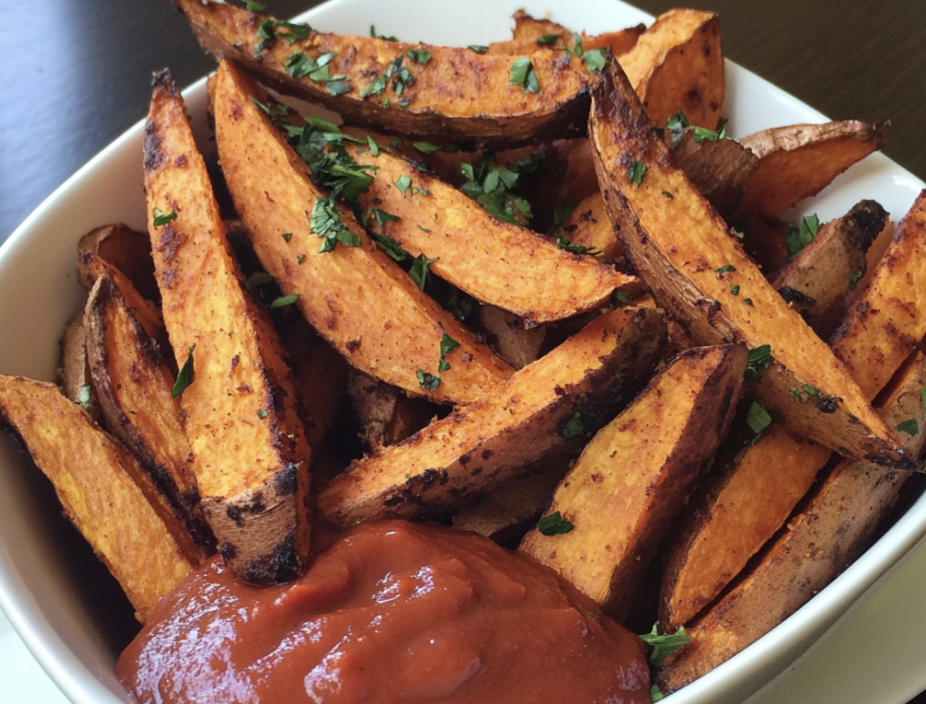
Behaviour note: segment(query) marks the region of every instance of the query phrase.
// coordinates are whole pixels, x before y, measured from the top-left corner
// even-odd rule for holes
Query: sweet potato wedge
[[[768,274],[772,273],[786,261],[789,255],[786,243],[788,224],[779,218],[759,213],[749,213],[733,219],[733,227],[743,233],[742,246],[759,268]]]
[[[747,351],[741,344],[687,349],[658,374],[630,406],[593,438],[554,493],[549,512],[557,512],[574,527],[561,535],[546,535],[537,530],[529,531],[519,548],[558,572],[620,622],[624,619],[639,578],[647,568],[675,515],[683,508],[687,494],[728,430],[744,385]]]
[[[134,288],[146,299],[158,305],[160,304],[160,294],[155,277],[150,239],[147,234],[136,231],[120,223],[97,228],[83,236],[78,244],[77,265],[78,281],[88,292],[98,276],[100,268],[98,262],[105,262],[128,278]]]
[[[913,469],[920,464],[906,452],[823,341],[819,340],[797,313],[789,308],[728,231],[726,225],[674,163],[663,141],[656,137],[635,93],[617,63],[609,62],[594,90],[589,132],[599,170],[606,208],[621,238],[626,254],[661,306],[674,317],[690,326],[691,334],[699,345],[744,340],[751,348],[770,343],[774,361],[757,386],[757,393],[773,414],[795,429],[834,449],[842,448],[851,455]],[[792,389],[813,397],[810,403],[797,403]]]
[[[256,584],[284,581],[298,575],[309,552],[310,532],[307,498],[310,451],[296,410],[293,385],[278,339],[268,317],[244,291],[203,160],[194,143],[183,102],[168,72],[157,74],[145,132],[145,186],[150,219],[149,228],[166,323],[181,374],[190,384],[179,391],[203,510],[215,534],[221,554],[238,578]]]
[[[525,228],[495,219],[470,197],[419,170],[404,160],[381,150],[374,158],[363,145],[350,144],[346,149],[358,162],[376,167],[375,178],[369,189],[360,195],[361,207],[370,210],[378,208],[399,220],[383,223],[382,230],[411,255],[437,259],[429,266],[433,272],[480,301],[503,309],[529,321],[543,323],[567,318],[601,306],[615,289],[637,284],[635,277],[622,274],[586,255],[573,254],[559,248],[552,239],[545,238]]]
[[[52,482],[67,516],[82,533],[122,587],[142,622],[148,618],[160,597],[167,593],[200,562],[203,556],[167,507],[158,500],[157,492],[129,452],[96,426],[86,414],[54,385],[18,377],[0,376],[0,421],[23,441],[37,465]]]
[[[336,478],[319,496],[319,507],[325,516],[342,526],[388,516],[411,517],[439,509],[449,509],[523,473],[542,460],[546,463],[578,452],[587,435],[608,422],[644,382],[662,350],[665,335],[663,318],[656,310],[627,308],[600,316],[573,337],[478,400],[445,418],[432,423],[414,437],[353,463],[346,473]]]
[[[141,296],[125,281],[123,291],[105,271],[95,281],[85,306],[84,323],[87,334],[87,353],[94,390],[99,398],[107,429],[132,451],[156,488],[167,500],[177,517],[200,547],[209,554],[215,552],[215,539],[202,514],[199,504],[199,495],[192,467],[192,454],[181,420],[179,403],[170,395],[175,378],[135,313]]]
[[[436,407],[420,397],[409,397],[399,389],[357,370],[351,370],[349,374],[348,392],[355,415],[360,422],[362,437],[368,447],[374,450],[387,446],[394,445],[422,429],[433,419]]]
[[[769,276],[769,282],[802,316],[817,334],[825,338],[839,322],[846,296],[867,270],[867,251],[885,226],[887,214],[877,202],[867,200],[857,203],[846,215],[822,225],[811,243]]]
[[[521,8],[514,13],[515,26],[512,31],[513,36],[512,40],[492,43],[488,47],[488,52],[506,54],[525,53],[530,49],[533,42],[534,51],[538,45],[558,50],[566,46],[574,47],[576,33],[552,20],[535,18]],[[578,35],[585,50],[608,48],[614,57],[619,58],[633,48],[640,36],[646,29],[645,25],[640,25],[598,35],[588,35],[583,31]],[[557,35],[559,39],[551,42],[552,35]],[[544,43],[537,42],[544,37]]]
[[[58,372],[58,383],[67,398],[83,407],[95,422],[99,423],[102,419],[102,411],[97,394],[92,385],[86,345],[86,332],[83,322],[83,314],[79,313],[68,325],[61,341],[61,351]]]
[[[743,211],[776,215],[792,207],[802,200],[818,193],[836,177],[855,163],[883,146],[887,123],[869,124],[857,121],[844,121],[819,125],[803,124],[768,129],[742,138],[741,143],[759,157],[759,163],[748,178],[741,206]]]
[[[886,470],[866,462],[844,459],[814,490],[807,505],[789,520],[786,528],[763,553],[760,560],[718,601],[685,628],[692,641],[667,659],[656,682],[663,692],[674,691],[711,670],[759,638],[810,599],[860,554],[881,519],[894,503],[908,473],[897,470]],[[915,418],[917,432],[904,435],[904,444],[912,455],[919,454],[926,440],[926,415],[920,390],[926,386],[926,358],[918,351],[904,370],[882,407],[885,419],[892,427]]]
[[[393,42],[377,38],[329,34],[305,29],[305,38],[288,43],[279,38],[288,34],[293,38],[299,30],[282,26],[271,17],[228,4],[202,3],[198,0],[174,0],[177,7],[185,14],[204,49],[217,57],[238,60],[249,73],[280,92],[313,102],[338,112],[348,122],[402,134],[510,145],[518,141],[538,141],[583,133],[590,75],[580,59],[544,49],[524,57],[530,61],[538,84],[537,93],[510,82],[511,55],[480,54],[468,49]],[[316,62],[333,53],[327,66],[331,81],[313,81],[309,73],[296,70],[300,63],[299,54]],[[261,26],[272,28],[276,39],[264,40],[257,35]],[[406,53],[428,51],[428,60],[407,58]],[[287,70],[302,74],[298,79]]]
[[[258,256],[287,295],[299,295],[296,303],[308,321],[354,366],[413,395],[425,395],[416,371],[439,375],[440,342],[445,333],[461,345],[445,357],[452,369],[440,376],[440,385],[428,394],[437,402],[466,402],[474,400],[513,371],[427,295],[363,231],[350,212],[340,211],[341,223],[359,238],[361,247],[337,246],[330,252],[319,252],[320,239],[311,229],[311,215],[316,201],[326,195],[311,181],[308,168],[266,116],[251,100],[266,101],[266,94],[226,60],[219,68],[216,101],[216,128],[219,151],[225,177]]]
[[[620,63],[654,125],[664,126],[671,115],[683,109],[691,124],[712,129],[717,129],[724,98],[725,82],[719,18],[716,13],[684,9],[672,9],[660,15],[656,20],[639,38],[634,47],[620,58]]]
[[[846,365],[865,393],[872,396],[887,383],[894,371],[916,346],[926,333],[926,317],[921,312],[926,309],[926,189],[919,194],[911,208],[895,229],[894,237],[879,265],[866,287],[861,291],[845,317],[844,322],[832,335],[830,341],[836,356]]]
[[[499,354],[506,361],[516,369],[520,369],[538,359],[548,331],[548,327],[526,325],[523,319],[493,306],[478,306],[474,314],[478,328],[487,341]]]
[[[569,215],[563,222],[562,233],[573,244],[587,247],[604,258],[616,262],[622,262],[624,258],[623,246],[614,231],[613,227],[605,209],[604,202],[600,191],[579,202]]]

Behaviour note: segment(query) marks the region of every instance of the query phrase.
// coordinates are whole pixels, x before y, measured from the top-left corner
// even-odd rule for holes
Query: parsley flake
[[[411,255],[403,248],[389,235],[379,235],[371,232],[371,237],[378,246],[392,259],[397,262],[406,261]]]
[[[911,418],[900,423],[896,427],[897,430],[913,437],[919,432],[918,422],[916,418]]]
[[[861,271],[856,273],[852,273],[849,278],[849,284],[850,290],[854,290],[856,287],[860,279],[862,278],[863,274]]]
[[[545,34],[537,38],[536,41],[537,44],[543,46],[553,45],[562,38],[557,32],[552,34]]]
[[[370,27],[370,37],[373,38],[391,42],[399,42],[398,38],[394,36],[377,35],[375,28],[375,25],[371,24]]]
[[[692,639],[684,634],[684,627],[679,627],[678,631],[674,634],[666,634],[662,635],[658,633],[658,621],[650,633],[638,635],[642,640],[652,648],[649,658],[651,664],[658,666],[662,664],[666,658],[681,647],[690,643]]]
[[[257,416],[261,419],[265,419],[268,417],[269,413],[266,409],[259,409],[257,412]]]
[[[921,388],[920,392],[922,405],[926,408],[926,388]]]
[[[736,284],[732,286],[731,285],[730,293],[735,296],[739,294],[740,290],[740,285]]]
[[[772,360],[770,345],[766,344],[755,347],[748,352],[747,361],[744,377],[747,381],[754,382],[759,382],[761,379],[761,371],[769,367]]]
[[[296,258],[297,262],[297,264],[303,264],[306,258],[306,254],[298,254]]]
[[[76,404],[85,410],[89,408],[91,397],[91,390],[90,386],[85,384],[81,386],[77,399],[75,401]]]
[[[443,372],[452,369],[450,365],[445,359],[446,355],[459,347],[460,345],[457,341],[452,338],[444,331],[440,341],[440,356],[438,368],[439,372]]]
[[[292,235],[291,231],[286,233],[282,233],[282,237],[287,243],[291,241]]]
[[[658,702],[664,699],[664,695],[656,684],[651,684],[651,698],[653,703]]]
[[[563,425],[560,433],[563,438],[568,439],[573,439],[582,436],[585,432],[581,414],[579,411],[575,411],[568,417]]]
[[[742,303],[754,308],[754,304],[751,298],[744,298],[743,300],[742,298]]]
[[[662,191],[662,195],[669,199],[674,199],[674,197],[672,193],[668,191]]]
[[[801,251],[813,241],[819,229],[819,220],[816,214],[812,214],[803,218],[799,226],[788,226],[786,229],[786,244],[789,257],[793,257]]]
[[[749,409],[746,420],[747,424],[756,435],[752,442],[753,445],[759,441],[768,427],[771,423],[772,419],[766,407],[759,400],[754,400]]]
[[[582,58],[588,69],[591,73],[597,73],[605,66],[606,58],[604,51],[601,49],[595,49],[584,52]]]
[[[804,399],[799,389],[795,387],[791,387],[790,392],[795,400],[799,403],[803,403]]]
[[[628,171],[628,183],[635,185],[635,188],[639,188],[643,181],[646,172],[649,166],[635,160],[632,163],[631,167]]]
[[[441,147],[425,141],[417,141],[413,142],[413,146],[419,151],[428,154],[441,150]]]
[[[575,254],[589,254],[593,255],[598,252],[593,248],[578,244],[574,244],[568,239],[564,237],[557,237],[555,240],[556,246],[560,249]]]
[[[171,210],[169,213],[165,213],[161,208],[152,208],[153,224],[156,228],[162,226],[176,219],[177,218],[177,214],[175,210]]]
[[[736,272],[736,267],[731,264],[727,264],[720,267],[715,270],[717,274],[719,279],[722,279],[724,273],[732,272]]]
[[[440,377],[435,375],[430,374],[418,368],[416,372],[418,380],[419,386],[427,392],[433,392],[437,390],[440,384]]]
[[[312,232],[322,238],[323,242],[318,251],[321,253],[333,251],[339,242],[345,246],[352,247],[357,247],[361,244],[358,236],[352,232],[343,224],[337,204],[333,198],[317,198],[313,206],[310,218],[310,224]]]
[[[281,296],[275,299],[269,306],[273,309],[280,308],[291,305],[297,301],[300,298],[301,294],[291,294],[289,295]]]
[[[616,306],[631,304],[633,301],[632,297],[626,293],[618,289],[615,289],[612,295]]]
[[[694,126],[694,139],[697,144],[703,144],[704,141],[710,141],[715,142],[727,138],[726,131],[726,126],[724,125],[719,132],[698,126]]]
[[[409,272],[409,274],[422,291],[424,290],[427,280],[430,264],[438,260],[437,258],[429,259],[424,254],[420,254],[415,259]]]
[[[675,147],[680,140],[684,131],[690,124],[683,110],[680,110],[676,113],[668,117],[665,129],[671,134],[670,146]]]
[[[532,63],[529,58],[520,58],[513,62],[510,68],[509,77],[510,84],[522,87],[523,92],[528,92],[539,93],[539,83]]]
[[[572,201],[563,206],[555,208],[552,225],[547,232],[547,235],[552,236],[559,230],[562,229],[565,222],[575,209],[579,203],[579,201]]]
[[[425,64],[429,62],[432,57],[432,51],[425,49],[419,49],[415,50],[410,50],[406,52],[406,56],[420,64]]]
[[[574,528],[574,524],[570,521],[562,517],[561,512],[557,511],[540,519],[537,525],[537,529],[543,536],[552,536],[570,533]]]
[[[813,398],[818,398],[822,397],[822,393],[816,388],[808,384],[804,384],[802,387],[803,391]]]
[[[407,191],[411,185],[411,180],[409,176],[403,174],[397,179],[395,184],[397,188],[401,191],[403,195],[407,195]]]
[[[188,355],[177,376],[171,392],[173,399],[178,397],[194,382],[194,359],[193,355],[196,345],[195,343],[188,348]]]
[[[488,46],[480,45],[470,45],[465,48],[478,54],[486,54],[488,51]]]

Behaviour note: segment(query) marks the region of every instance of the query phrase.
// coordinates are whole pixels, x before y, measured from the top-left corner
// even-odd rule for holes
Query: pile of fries
[[[658,619],[660,633],[684,633],[691,641],[666,658],[655,675],[660,692],[674,691],[728,659],[792,613],[860,554],[920,463],[926,428],[926,300],[926,191],[896,226],[875,201],[861,201],[840,219],[789,224],[776,219],[883,144],[885,126],[850,122],[779,127],[733,141],[721,120],[725,80],[716,14],[676,9],[643,26],[592,37],[518,12],[511,41],[464,49],[328,34],[228,4],[175,0],[205,48],[221,59],[209,91],[223,183],[212,184],[169,71],[157,75],[146,129],[144,163],[149,232],[107,225],[81,239],[76,264],[89,301],[65,335],[61,385],[0,376],[0,413],[54,484],[67,513],[118,579],[143,622],[164,593],[217,551],[240,580],[259,585],[289,581],[301,573],[313,555],[313,529],[391,517],[446,520],[533,555],[631,627]],[[343,126],[294,112],[277,95],[305,99],[341,114]]]

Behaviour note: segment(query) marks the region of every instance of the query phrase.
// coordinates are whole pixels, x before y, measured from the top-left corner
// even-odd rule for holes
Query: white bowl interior
[[[74,702],[100,704],[122,701],[124,696],[112,673],[113,662],[134,629],[130,608],[109,575],[62,515],[50,485],[9,437],[0,434],[0,593],[0,605],[48,673]],[[0,372],[54,380],[61,332],[85,299],[73,272],[77,239],[96,226],[121,221],[141,230],[145,225],[141,164],[142,126],[140,122],[67,181],[0,247]],[[366,34],[372,22],[383,33],[440,44],[466,45],[506,39],[512,12],[518,7],[591,32],[616,29],[652,19],[648,15],[615,0],[555,0],[503,3],[486,0],[405,0],[400,4],[369,0],[335,0],[306,14],[305,19],[321,30]],[[926,498],[920,500],[872,549],[794,616],[732,660],[670,698],[674,704],[741,701],[794,660],[868,587],[926,532]],[[860,198],[876,198],[897,220],[909,207],[923,182],[878,153],[846,173],[803,210],[828,218],[842,214]],[[733,137],[774,125],[824,121],[823,116],[749,72],[728,62],[726,107]],[[200,134],[204,135],[205,89],[202,80],[184,93]]]

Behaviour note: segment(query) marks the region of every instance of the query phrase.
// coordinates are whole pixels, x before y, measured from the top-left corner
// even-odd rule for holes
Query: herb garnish
[[[568,238],[562,237],[557,237],[555,240],[556,246],[560,249],[575,254],[586,254],[593,255],[598,254],[598,251],[591,247],[572,243]]]
[[[478,54],[486,54],[488,50],[488,46],[480,45],[469,45],[465,48]]]
[[[537,525],[537,529],[543,536],[552,536],[560,534],[566,534],[570,532],[574,529],[574,524],[570,521],[562,517],[561,512],[557,511],[540,519]]]
[[[194,382],[194,359],[193,355],[196,345],[195,343],[188,348],[188,355],[177,376],[171,392],[173,399],[178,397]]]
[[[916,418],[911,418],[898,424],[896,427],[897,431],[903,432],[911,436],[915,436],[919,431],[918,422]]]
[[[646,164],[633,160],[631,167],[628,171],[628,183],[635,185],[635,188],[639,188],[643,181],[644,176],[648,168]]]
[[[549,236],[553,236],[558,230],[562,229],[565,222],[575,209],[579,203],[579,201],[572,201],[563,206],[555,208],[553,218],[553,222],[546,234]]]
[[[747,363],[744,375],[745,380],[751,382],[759,382],[761,379],[761,371],[769,367],[772,360],[770,344],[761,345],[749,350],[747,358]]]
[[[419,386],[426,391],[431,392],[436,391],[440,384],[440,379],[439,375],[432,375],[418,368],[416,372],[418,380]]]
[[[786,244],[789,257],[793,257],[801,251],[813,241],[819,229],[819,220],[816,214],[812,214],[803,218],[799,226],[795,227],[789,225],[786,229]]]
[[[850,274],[849,280],[849,284],[850,290],[854,290],[857,286],[858,282],[862,277],[864,273],[858,272]]]
[[[564,424],[560,433],[563,438],[568,439],[576,438],[581,436],[585,433],[581,413],[578,411],[574,411],[569,417]]]
[[[265,419],[268,417],[269,413],[266,409],[258,409],[257,414],[257,416],[261,419]]]
[[[461,345],[444,331],[440,341],[440,356],[438,368],[439,372],[443,372],[452,369],[450,365],[445,359],[446,355],[458,348]]]
[[[421,49],[410,50],[406,52],[406,56],[420,64],[425,64],[429,62],[432,57],[432,51],[423,48]]]
[[[393,36],[376,35],[375,27],[372,23],[370,26],[370,37],[372,38],[384,40],[384,41],[397,42],[399,41],[397,37]]]
[[[277,297],[270,305],[270,308],[274,309],[284,307],[293,304],[300,298],[301,294],[292,294],[288,295]]]
[[[756,434],[754,439],[752,440],[752,444],[756,444],[763,437],[764,432],[771,423],[772,419],[765,405],[760,401],[754,400],[751,405],[748,412],[746,421],[751,430]]]
[[[411,180],[409,176],[403,174],[397,179],[395,184],[398,189],[402,192],[403,196],[406,195],[409,188],[411,184]]]
[[[91,399],[90,386],[85,384],[81,386],[77,399],[75,401],[76,404],[85,410],[89,408],[90,401]]]
[[[357,247],[361,245],[359,237],[345,226],[341,219],[341,215],[336,202],[333,198],[316,198],[310,218],[311,231],[324,239],[318,251],[321,253],[333,251],[338,242],[349,247]]]
[[[716,142],[723,139],[729,139],[726,134],[726,125],[724,125],[719,132],[717,131],[698,126],[694,126],[694,141],[699,145],[706,141]]]
[[[808,384],[804,384],[802,387],[803,391],[813,398],[818,398],[822,397],[822,393],[816,388]]]
[[[426,286],[429,270],[429,265],[438,259],[437,258],[429,259],[424,254],[420,254],[415,259],[409,272],[409,274],[422,291]]]
[[[169,213],[165,213],[161,208],[152,208],[153,224],[156,228],[162,226],[176,219],[177,218],[177,214],[175,210],[171,210]]]
[[[727,264],[720,267],[715,270],[717,274],[718,279],[722,279],[724,273],[732,272],[736,272],[736,267],[731,264]]]
[[[529,58],[521,58],[514,61],[510,67],[509,78],[510,84],[522,87],[523,92],[528,92],[539,93],[540,89],[537,77],[532,63]]]
[[[606,58],[603,49],[594,49],[584,52],[582,58],[588,69],[591,73],[597,73],[605,66]]]
[[[541,36],[536,39],[536,44],[544,46],[552,45],[561,39],[561,35],[557,33],[551,34],[545,34]]]
[[[684,627],[679,627],[678,631],[674,634],[666,634],[662,635],[658,633],[658,627],[659,623],[657,622],[650,633],[638,635],[647,645],[651,646],[652,650],[649,657],[650,663],[657,666],[661,665],[668,656],[683,646],[691,642],[692,639],[684,634]]]
[[[459,190],[478,202],[491,215],[502,221],[520,225],[521,221],[517,217],[518,213],[528,222],[532,216],[532,210],[530,204],[526,199],[515,194],[514,190],[520,176],[536,171],[543,158],[542,152],[536,152],[529,157],[512,163],[509,168],[496,165],[494,154],[488,153],[477,164],[461,163],[461,171],[468,180]]]
[[[739,294],[740,290],[740,285],[736,284],[732,286],[731,285],[730,293],[735,296]]]
[[[292,235],[291,231],[286,233],[282,233],[282,237],[287,243],[291,241]]]
[[[683,110],[680,110],[676,113],[668,117],[665,128],[671,135],[670,146],[675,147],[680,140],[684,131],[690,124]]]

